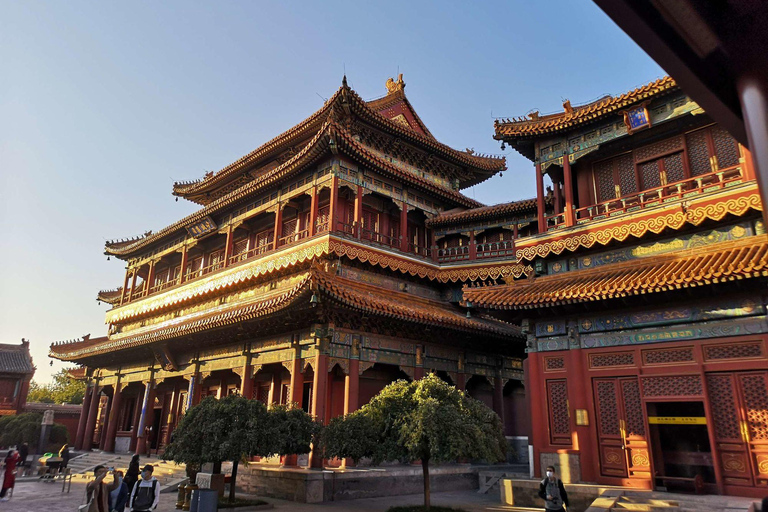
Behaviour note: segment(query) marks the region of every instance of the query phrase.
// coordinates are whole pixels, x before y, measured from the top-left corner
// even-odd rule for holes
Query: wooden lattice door
[[[733,485],[762,486],[768,485],[768,371],[736,372],[707,374],[708,395],[713,418],[717,450],[724,483]]]
[[[638,380],[633,378],[608,378],[594,379],[593,383],[597,413],[596,418],[597,424],[601,472],[604,476],[638,478],[650,478],[650,464],[647,437]]]

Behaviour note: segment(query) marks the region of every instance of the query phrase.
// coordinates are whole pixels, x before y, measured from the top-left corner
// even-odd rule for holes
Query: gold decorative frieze
[[[762,204],[754,181],[740,187],[737,192],[736,187],[717,193],[703,195],[698,198],[692,198],[687,202],[673,204],[665,207],[666,214],[657,209],[650,209],[647,214],[622,215],[602,222],[593,222],[576,227],[564,237],[562,230],[556,234],[520,240],[516,254],[518,261],[530,261],[537,257],[545,257],[551,254],[559,255],[565,251],[575,251],[581,248],[591,248],[597,244],[606,245],[613,241],[623,241],[632,236],[639,238],[649,233],[658,234],[666,229],[678,230],[687,225],[697,226],[708,220],[720,221],[727,215],[742,216],[751,210],[762,211]]]

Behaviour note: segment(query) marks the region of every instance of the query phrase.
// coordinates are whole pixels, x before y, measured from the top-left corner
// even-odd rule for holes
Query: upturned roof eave
[[[427,135],[422,135],[415,131],[400,126],[376,111],[353,90],[344,84],[334,94],[323,107],[300,123],[260,146],[255,150],[207,178],[188,183],[174,185],[173,195],[186,198],[202,204],[189,198],[201,195],[227,183],[233,174],[269,155],[276,152],[291,141],[304,136],[323,121],[325,116],[331,112],[334,107],[343,107],[348,104],[349,97],[353,100],[353,104],[359,108],[358,112],[368,116],[386,130],[408,138],[411,142],[439,153],[445,158],[455,164],[471,167],[482,174],[477,180],[470,180],[462,184],[462,188],[474,185],[487,179],[495,173],[506,169],[505,159],[472,155],[453,149],[435,139],[418,116],[403,91],[399,91],[397,100],[405,102],[421,127]]]
[[[207,216],[215,213],[224,208],[243,201],[253,194],[267,186],[273,185],[304,166],[309,165],[331,150],[328,143],[331,137],[340,136],[349,148],[354,149],[346,155],[363,163],[359,156],[365,156],[364,162],[390,175],[410,180],[417,188],[438,195],[455,204],[467,207],[482,207],[483,204],[472,199],[457,191],[446,189],[430,182],[404,173],[389,163],[382,160],[356,141],[338,124],[327,121],[304,149],[290,160],[284,164],[231,192],[199,210],[151,235],[122,242],[105,244],[105,254],[125,259],[148,246],[176,233]]]

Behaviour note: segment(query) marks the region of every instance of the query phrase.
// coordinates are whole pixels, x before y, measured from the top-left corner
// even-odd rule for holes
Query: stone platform
[[[339,469],[310,470],[252,464],[239,470],[237,481],[238,490],[245,493],[306,503],[312,503],[414,494],[423,493],[422,469],[420,465],[404,465]],[[479,472],[498,471],[512,471],[519,468],[503,466],[484,466],[464,464],[430,466],[430,480],[432,492],[474,490],[479,489]]]

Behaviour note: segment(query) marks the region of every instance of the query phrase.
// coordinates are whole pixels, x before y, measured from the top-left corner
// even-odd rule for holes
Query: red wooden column
[[[363,190],[362,186],[357,185],[354,207],[354,221],[353,223],[355,231],[355,236],[360,239],[362,231],[362,218]]]
[[[318,190],[315,186],[312,192],[310,210],[309,233],[310,237],[316,234],[319,202],[318,195],[319,197]]]
[[[737,79],[737,87],[750,149],[753,159],[754,169],[763,205],[768,205],[768,78],[764,69],[757,69],[745,73]],[[763,207],[763,220],[768,224],[768,207]]]
[[[345,415],[353,412],[357,410],[359,405],[359,359],[349,359],[349,372],[345,377],[345,387],[344,410]]]
[[[424,355],[424,349],[422,345],[417,345],[416,348],[415,360],[414,373],[414,380],[418,380],[424,377],[423,359]]]
[[[231,224],[230,224],[227,229],[225,246],[224,261],[224,267],[229,266],[230,262],[230,258],[232,257],[233,247],[233,234],[234,230]]]
[[[591,396],[590,381],[585,375],[586,358],[580,349],[568,350],[568,374],[567,385],[569,405],[574,417],[576,416],[575,409],[581,409],[592,412],[593,408],[588,398]],[[593,438],[590,426],[577,426],[574,421],[571,426],[575,431],[580,460],[582,475],[582,481],[593,482],[599,475],[599,460],[594,456],[599,452],[593,444]],[[589,418],[589,424],[596,425],[596,418]]]
[[[133,298],[134,291],[136,286],[137,276],[137,270],[135,267],[132,272],[131,284],[131,288],[129,293],[128,296],[128,302],[130,302]]]
[[[81,410],[74,446],[75,450],[82,450],[86,426],[90,408],[90,404],[93,393],[93,387],[90,382],[88,382]]]
[[[459,354],[458,367],[456,387],[461,391],[464,392],[466,391],[466,385],[465,362],[465,358],[464,354]]]
[[[182,249],[182,254],[180,266],[179,284],[182,284],[185,280],[185,271],[188,261],[188,246],[185,244]]]
[[[141,409],[141,413],[137,429],[137,437],[136,454],[142,454],[146,453],[147,445],[147,441],[145,433],[145,427],[153,423],[154,417],[154,400],[155,396],[154,375],[145,384],[144,396]]]
[[[273,250],[276,250],[279,246],[279,240],[282,234],[282,204],[278,202],[277,209],[275,215],[275,222],[273,240]]]
[[[474,230],[470,230],[469,253],[469,260],[477,260],[477,245],[475,237],[475,233]]]
[[[149,262],[149,266],[144,295],[145,296],[149,295],[151,289],[155,274],[155,260]]]
[[[554,212],[557,214],[562,213],[563,209],[562,200],[562,193],[561,184],[558,182],[553,182],[554,194]]]
[[[501,371],[498,371],[496,376],[494,379],[493,407],[493,409],[501,419],[503,426],[504,420],[504,413],[503,392],[504,382]]]
[[[143,402],[143,396],[142,392],[135,397],[135,403],[134,412],[132,420],[131,436],[129,448],[130,451],[134,451],[136,449],[138,440],[138,425],[140,421],[141,413],[141,406]]]
[[[126,296],[127,291],[130,278],[130,271],[127,266],[124,281],[123,287],[121,291],[120,303],[118,304],[122,305],[125,302]]]
[[[400,233],[401,239],[400,250],[403,252],[408,252],[408,219],[407,212],[408,214],[407,204],[404,200],[401,204],[400,225]]]
[[[300,350],[297,339],[295,342],[295,354],[291,366],[290,395],[289,400],[292,404],[291,407],[295,407],[299,409],[303,408],[303,390],[304,386],[302,369],[302,361],[300,355]],[[286,456],[284,460],[283,465],[287,467],[294,467],[298,466],[298,454],[292,454]]]
[[[313,389],[312,416],[322,422],[325,417],[327,392],[328,370],[328,356],[319,351],[315,358],[315,363]],[[310,467],[323,467],[323,462],[322,453],[313,447],[310,457]]]
[[[98,379],[95,379],[93,389],[92,395],[89,406],[88,418],[86,424],[84,437],[82,445],[82,449],[88,451],[92,450],[94,432],[97,418],[98,410],[100,403],[100,389],[98,385]]]
[[[252,359],[250,352],[248,352],[246,356],[245,362],[243,366],[243,375],[241,380],[241,384],[240,395],[248,399],[253,399],[253,367],[251,363]]]
[[[330,190],[329,217],[329,224],[328,231],[331,232],[335,231],[337,227],[336,219],[338,207],[338,177],[334,174],[331,179]]]
[[[542,175],[541,165],[537,163],[535,167],[536,177],[537,199],[538,229],[538,233],[545,233],[547,229],[545,222],[545,196],[543,174]]]
[[[574,189],[573,185],[572,172],[568,154],[563,155],[564,184],[565,192],[565,220],[566,226],[572,226],[576,224],[575,219]]]
[[[751,180],[756,179],[754,164],[751,153],[748,148],[740,144],[739,143],[739,147],[743,156],[744,162],[742,170],[743,175],[745,180]]]
[[[541,398],[547,396],[541,372],[541,360],[540,353],[536,352],[530,352],[525,362],[527,365],[528,372],[526,372],[526,400],[528,404],[531,416],[531,424],[529,444],[533,446],[534,468],[534,476],[541,475],[541,466],[539,457],[541,449],[545,442],[548,431],[546,401]]]
[[[118,374],[114,390],[112,402],[108,419],[108,427],[106,430],[106,438],[104,446],[104,450],[108,452],[114,452],[115,446],[116,435],[118,427],[118,423],[122,399],[121,395],[122,385]]]

